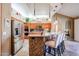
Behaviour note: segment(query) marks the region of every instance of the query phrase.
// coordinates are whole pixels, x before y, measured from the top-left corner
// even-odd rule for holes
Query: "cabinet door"
[[[74,40],[79,41],[79,19],[77,19],[76,21],[75,19],[74,26],[74,37],[75,35]]]

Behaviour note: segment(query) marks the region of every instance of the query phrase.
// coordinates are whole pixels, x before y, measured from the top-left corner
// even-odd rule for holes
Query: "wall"
[[[24,20],[22,20],[26,18],[24,17],[17,11],[13,9],[12,8],[11,15],[11,16],[24,22],[26,21]]]
[[[1,3],[0,5],[0,56],[1,54]]]
[[[22,27],[20,30],[22,30],[21,40],[22,39],[24,39],[23,34],[24,36],[24,31],[23,33],[24,29],[25,17],[24,17],[17,11],[12,8],[11,15],[11,20],[14,20],[16,23],[16,21],[20,23]]]
[[[70,37],[73,38],[74,38],[74,22],[73,18],[59,14],[55,14],[54,17],[54,18],[58,20],[58,31],[64,31],[69,30]]]
[[[23,46],[23,41],[24,41],[24,21],[23,20],[25,19],[22,16],[21,14],[16,11],[14,9],[12,9],[11,18],[12,21],[11,22],[12,22],[12,32],[11,33],[12,33],[12,38],[11,41],[12,43],[11,44],[12,46],[11,49],[13,50],[11,51],[12,55],[15,55],[22,47]],[[18,35],[15,35],[16,34],[16,31],[15,30],[16,28],[18,28],[18,31],[19,32]],[[16,38],[18,38],[16,39]],[[17,40],[18,39],[18,40]],[[15,42],[15,43],[14,43]]]
[[[74,22],[74,40],[79,42],[79,18],[77,19],[75,19]]]
[[[1,52],[2,52],[1,54],[3,55],[10,55],[10,51],[11,51],[11,5],[10,4],[7,4],[6,3],[4,4],[5,3],[1,4],[1,6],[2,8],[1,8],[2,11],[1,12],[2,14],[0,22],[2,22],[0,24],[2,24],[0,25],[1,27],[0,30],[3,30],[1,31],[1,36],[0,39],[2,40],[0,41],[2,44],[1,45],[2,47],[1,47]],[[2,38],[1,38],[2,37]]]

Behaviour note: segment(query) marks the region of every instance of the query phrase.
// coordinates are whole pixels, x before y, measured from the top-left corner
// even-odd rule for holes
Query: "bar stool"
[[[45,42],[45,55],[46,53],[46,52],[50,54],[55,56],[58,54],[58,56],[61,56],[60,46],[61,34],[59,34],[56,40],[53,40]],[[53,54],[51,52],[51,48],[54,52]],[[48,48],[50,49],[46,49],[46,46],[50,47]],[[50,51],[47,51],[48,50]]]

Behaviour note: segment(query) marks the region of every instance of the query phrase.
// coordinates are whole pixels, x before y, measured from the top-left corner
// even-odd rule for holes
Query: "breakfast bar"
[[[47,38],[45,37],[49,37],[54,34],[49,34],[51,33],[43,35],[30,34],[28,35],[29,39],[29,55],[32,56],[44,56],[44,49],[45,41]]]
[[[44,48],[44,39],[43,41],[44,37],[40,35],[29,35],[29,55],[32,56],[43,56],[44,54],[44,50],[43,52]]]
[[[30,34],[28,35],[29,39],[29,55],[32,56],[42,56],[46,55],[46,50],[50,50],[47,46],[47,48],[45,47],[46,45],[52,48],[57,48],[59,46],[60,47],[62,47],[63,46],[63,48],[64,48],[63,43],[62,45],[64,36],[63,35],[65,34],[61,33],[53,33],[55,32],[52,33],[48,32],[50,33],[37,34]],[[64,50],[62,48],[60,49]],[[50,52],[51,52],[52,51],[50,51]],[[56,51],[55,50],[55,52],[56,52]],[[58,55],[59,55],[59,54],[58,53]],[[60,45],[61,45],[61,46],[60,46]]]

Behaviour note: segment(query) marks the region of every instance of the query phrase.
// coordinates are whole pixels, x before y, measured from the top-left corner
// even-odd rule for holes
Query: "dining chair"
[[[65,38],[65,34],[63,32],[62,34],[62,38],[60,42],[61,43],[60,46],[61,53],[63,54],[63,53],[65,49],[65,43],[64,42]]]
[[[61,56],[60,46],[58,45],[60,45],[61,35],[62,34],[58,34],[58,35],[57,39],[52,40],[50,41],[46,41],[45,44],[45,55],[46,53],[46,52],[52,55],[57,56],[55,55]],[[48,48],[50,49],[46,49],[46,46],[50,47]],[[51,50],[53,50],[53,53],[51,53]],[[47,50],[48,50],[48,51],[47,52]]]

